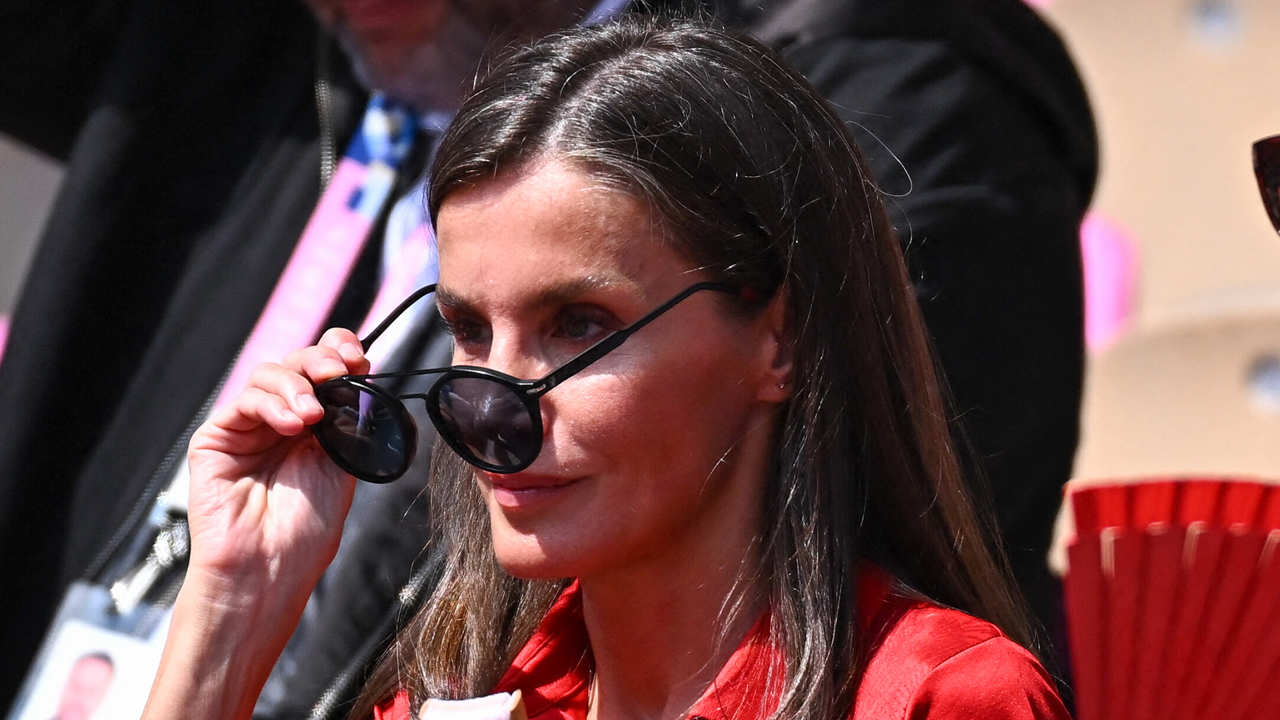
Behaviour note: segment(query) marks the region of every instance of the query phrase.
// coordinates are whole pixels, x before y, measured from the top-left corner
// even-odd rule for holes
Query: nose
[[[516,327],[494,329],[485,366],[518,379],[528,380],[540,378],[553,369],[541,350],[541,346],[534,332],[528,332]]]

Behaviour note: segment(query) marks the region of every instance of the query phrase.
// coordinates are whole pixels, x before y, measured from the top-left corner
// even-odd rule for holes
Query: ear
[[[790,319],[787,287],[783,286],[778,289],[762,314],[759,321],[765,324],[763,335],[766,341],[761,345],[760,365],[761,371],[757,400],[767,403],[783,403],[791,398],[793,391],[794,351],[794,339]]]

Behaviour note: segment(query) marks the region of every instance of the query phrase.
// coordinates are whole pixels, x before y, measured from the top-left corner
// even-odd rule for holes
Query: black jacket
[[[13,696],[66,584],[79,577],[112,580],[113,555],[182,458],[186,435],[259,313],[318,196],[320,150],[313,87],[319,33],[302,3],[224,2],[192,6],[146,0],[85,0],[55,4],[29,2],[0,12],[0,128],[67,162],[67,172],[15,313],[0,373],[0,575],[7,579],[0,642],[0,708]],[[851,123],[889,202],[965,427],[989,476],[1016,567],[1041,615],[1054,622],[1054,592],[1042,559],[1076,443],[1083,360],[1081,283],[1077,228],[1096,179],[1096,142],[1085,94],[1059,39],[1019,0],[791,0],[764,2],[721,2],[720,17],[780,47]],[[349,537],[259,706],[277,717],[301,716],[328,687],[333,708],[358,685],[363,666],[394,625],[397,593],[412,577],[424,511],[411,507],[417,492],[407,485],[378,492],[362,487],[354,516],[377,556],[349,550],[364,543]],[[334,53],[336,137],[349,137],[365,99]],[[370,299],[377,264],[372,251],[360,264],[333,317],[335,323],[361,316]],[[421,337],[421,354],[448,354],[436,333]],[[419,559],[417,580],[429,582],[429,560]]]

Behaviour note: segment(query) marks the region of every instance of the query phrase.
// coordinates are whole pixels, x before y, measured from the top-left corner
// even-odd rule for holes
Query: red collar
[[[588,691],[593,663],[583,616],[581,590],[575,581],[563,591],[495,688],[495,692],[522,691],[529,720],[583,720],[587,713]],[[769,614],[766,610],[756,622],[704,694],[694,705],[687,717],[709,720],[755,720],[769,716],[782,676],[783,652],[769,643]],[[859,576],[858,614],[862,631],[867,632],[878,622],[889,596],[889,577],[877,567],[865,564]],[[387,704],[375,709],[374,720],[409,720],[413,717],[407,693],[401,691]]]
[[[558,598],[498,684],[494,692],[510,692],[519,688],[525,700],[529,720],[581,720],[586,717],[587,697],[593,663],[583,616],[580,586],[575,581]],[[773,708],[771,697],[776,699],[783,676],[783,657],[781,649],[771,646],[769,635],[770,613],[765,612],[755,623],[705,693],[694,705],[686,717],[710,720],[752,720],[766,717]],[[865,566],[859,577],[859,614],[864,630],[869,628],[888,596],[889,577],[876,567]]]
[[[529,720],[549,720],[553,718],[577,719],[586,717],[588,688],[594,663],[584,621],[580,588],[576,581],[564,590],[549,610],[537,629],[517,655],[511,666],[498,682],[495,692],[511,692],[519,688],[523,695]]]
[[[858,618],[868,654],[850,720],[913,716],[926,708],[931,717],[1009,717],[1065,720],[1069,717],[1052,688],[1052,681],[1028,651],[1013,644],[991,623],[911,597],[890,593],[890,577],[874,566],[864,565],[859,574]],[[584,720],[587,712],[588,688],[593,664],[583,618],[581,594],[576,583],[563,592],[495,689],[503,693],[521,689],[529,720]],[[781,681],[783,650],[769,644],[769,613],[764,613],[690,712],[690,716],[716,720],[761,720],[774,709],[768,683]],[[411,720],[408,694],[402,691],[389,703],[375,710],[374,720]]]

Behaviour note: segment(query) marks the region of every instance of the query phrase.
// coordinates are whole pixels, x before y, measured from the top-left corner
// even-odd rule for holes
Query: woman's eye
[[[487,329],[484,324],[465,317],[450,317],[442,315],[447,333],[453,337],[456,344],[471,344],[485,341],[487,334]]]
[[[602,337],[613,329],[613,317],[607,313],[598,310],[570,308],[560,312],[556,319],[554,330],[554,335],[559,338],[578,341],[592,341]]]

